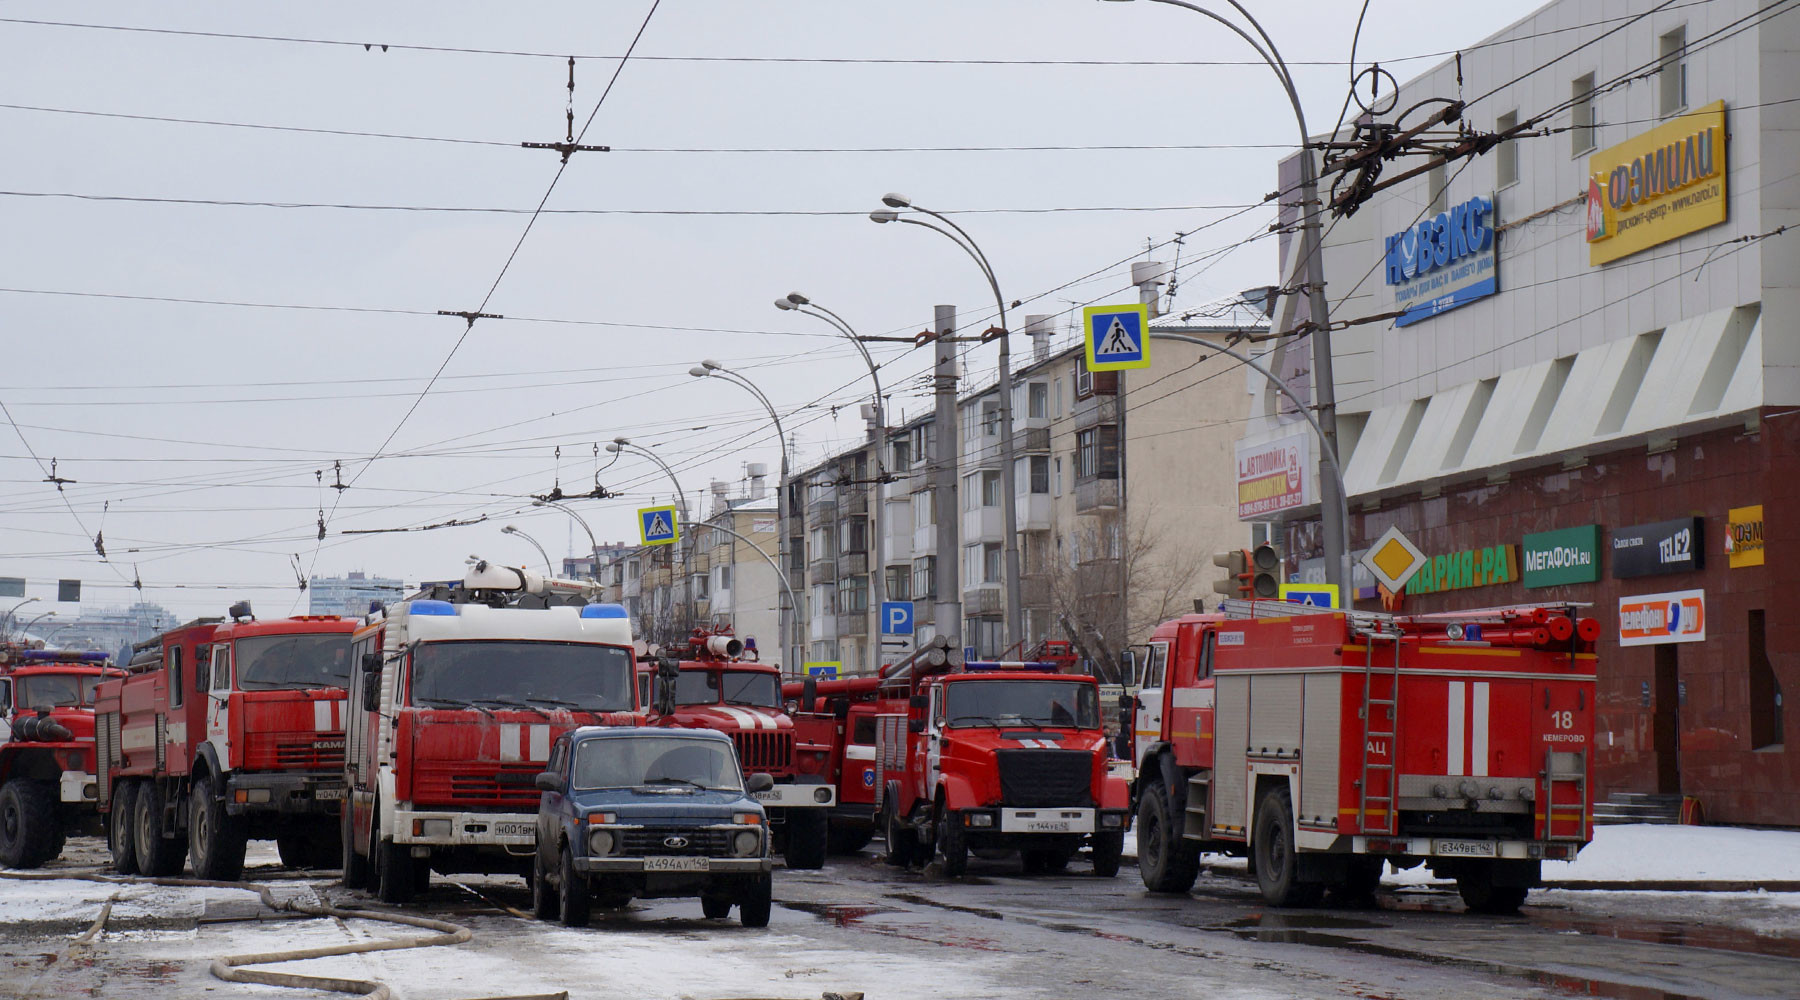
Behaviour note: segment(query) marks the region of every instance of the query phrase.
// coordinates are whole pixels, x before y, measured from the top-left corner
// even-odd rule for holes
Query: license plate
[[[703,857],[646,857],[644,861],[644,871],[701,872],[710,871],[710,859]]]
[[[346,790],[340,786],[321,786],[314,789],[314,798],[318,801],[343,801]]]
[[[1023,823],[1025,832],[1053,833],[1072,832],[1072,826],[1069,820],[1030,820]]]
[[[1496,844],[1492,841],[1454,840],[1436,840],[1434,847],[1434,853],[1441,856],[1466,857],[1496,857]]]
[[[535,825],[526,823],[498,823],[495,828],[496,835],[506,837],[535,837]]]

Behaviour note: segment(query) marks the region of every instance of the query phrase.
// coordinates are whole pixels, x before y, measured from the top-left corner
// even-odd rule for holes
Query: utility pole
[[[932,460],[935,464],[933,504],[937,541],[935,575],[934,628],[938,636],[960,639],[962,624],[959,572],[959,507],[956,496],[959,480],[958,460],[960,443],[957,431],[957,395],[956,313],[954,305],[937,305],[934,310],[935,352],[934,378],[936,449]]]

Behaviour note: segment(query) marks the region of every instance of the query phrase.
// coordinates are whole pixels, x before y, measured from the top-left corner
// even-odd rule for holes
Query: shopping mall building
[[[1335,330],[1331,350],[1354,549],[1397,525],[1429,558],[1398,600],[1404,611],[1427,612],[1546,601],[1584,602],[1602,623],[1595,795],[1653,791],[1697,796],[1711,821],[1800,826],[1800,713],[1785,713],[1784,695],[1800,691],[1800,363],[1800,9],[1753,0],[1671,4],[1566,0],[1547,6],[1400,86],[1400,110],[1437,98],[1462,99],[1470,128],[1494,132],[1536,122],[1526,135],[1381,190],[1350,216],[1328,220],[1322,266]],[[1323,579],[1318,536],[1318,444],[1276,395],[1262,391],[1239,450],[1240,517],[1274,525],[1295,579]],[[1311,344],[1305,338],[1274,351],[1273,364],[1307,395],[1312,383]],[[1362,577],[1356,606],[1376,610],[1382,599]],[[1286,191],[1299,174],[1292,159],[1278,171]],[[1301,300],[1275,329],[1307,318],[1302,296]],[[1402,126],[1442,106],[1426,102]],[[1421,161],[1389,163],[1390,177]]]

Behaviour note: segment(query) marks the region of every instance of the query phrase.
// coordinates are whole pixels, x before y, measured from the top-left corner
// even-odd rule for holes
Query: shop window
[[[1784,744],[1784,725],[1781,687],[1766,650],[1766,617],[1764,609],[1753,609],[1748,612],[1748,689],[1750,713],[1750,740],[1752,749],[1763,749]]]

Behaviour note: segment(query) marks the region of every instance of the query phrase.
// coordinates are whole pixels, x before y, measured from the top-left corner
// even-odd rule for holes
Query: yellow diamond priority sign
[[[1389,592],[1398,593],[1404,589],[1406,582],[1427,562],[1427,556],[1396,527],[1390,527],[1366,552],[1360,561]]]

